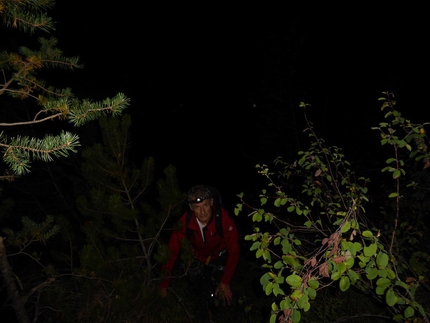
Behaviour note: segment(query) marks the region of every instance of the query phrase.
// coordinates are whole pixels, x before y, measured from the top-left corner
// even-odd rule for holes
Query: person
[[[224,304],[231,305],[232,301],[232,294],[230,283],[234,275],[239,259],[240,255],[239,234],[233,218],[229,216],[228,211],[221,207],[221,220],[223,231],[221,235],[217,233],[215,221],[215,203],[213,195],[207,186],[198,185],[191,188],[188,192],[188,206],[192,212],[190,220],[187,227],[187,210],[180,218],[180,228],[171,234],[168,244],[170,251],[170,257],[168,261],[162,265],[161,270],[166,278],[160,282],[160,293],[163,297],[167,295],[173,269],[181,251],[181,241],[186,238],[190,243],[194,257],[198,262],[206,267],[212,263],[217,263],[221,260],[225,259],[225,263],[216,267],[221,270],[221,274],[215,290],[215,296],[218,296]]]

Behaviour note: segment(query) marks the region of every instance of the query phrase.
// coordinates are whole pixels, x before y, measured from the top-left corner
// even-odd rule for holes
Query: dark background
[[[297,149],[307,149],[296,141],[305,126],[299,102],[309,103],[308,116],[328,144],[343,147],[351,158],[372,155],[379,142],[378,133],[369,129],[383,120],[378,99],[386,89],[395,93],[399,110],[419,124],[429,118],[427,96],[429,81],[428,19],[424,17],[425,8],[419,6],[379,7],[355,5],[333,7],[309,5],[241,7],[214,5],[174,6],[170,5],[148,6],[125,0],[116,5],[89,6],[77,1],[58,3],[54,11],[60,48],[69,56],[79,56],[86,68],[70,77],[71,86],[78,96],[99,99],[122,92],[132,99],[129,112],[133,117],[133,151],[138,157],[154,155],[160,165],[175,164],[183,188],[200,183],[212,184],[231,196],[249,187],[257,176],[254,167],[256,163],[269,163],[278,155],[295,156]]]

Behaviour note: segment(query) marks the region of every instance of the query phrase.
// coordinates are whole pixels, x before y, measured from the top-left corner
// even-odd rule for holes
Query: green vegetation
[[[59,68],[64,74],[82,68],[77,57],[67,58],[57,46],[57,39],[36,36],[56,31],[47,12],[56,2],[48,0],[0,1],[0,16],[12,39],[29,45],[16,47],[5,43],[0,54],[0,67],[3,76],[0,85],[1,110],[0,135],[3,167],[0,212],[0,267],[3,286],[0,292],[2,320],[22,323],[37,322],[199,322],[202,302],[190,288],[180,268],[176,269],[171,292],[167,298],[158,297],[159,265],[168,259],[167,239],[184,207],[185,194],[181,191],[174,164],[160,169],[155,158],[145,155],[144,142],[139,137],[139,148],[132,144],[131,117],[124,112],[131,102],[122,92],[100,102],[76,98],[70,89],[48,85],[47,80],[59,80],[50,73]],[[327,145],[318,135],[306,114],[307,104],[302,103],[309,147],[288,162],[286,156],[276,158],[272,165],[256,165],[259,176],[254,186],[246,184],[248,192],[239,194],[235,212],[243,227],[252,227],[241,242],[243,253],[232,285],[235,295],[235,304],[219,315],[217,322],[314,322],[388,322],[428,322],[430,298],[428,284],[430,257],[428,231],[430,178],[428,171],[430,156],[425,124],[415,124],[401,115],[391,92],[381,97],[383,122],[369,130],[381,137],[378,152],[369,168],[348,161],[341,148]],[[131,153],[138,149],[143,151],[141,161]],[[283,125],[280,114],[276,125]],[[87,145],[81,147],[83,137]]]
[[[57,46],[57,40],[53,37],[48,38],[38,37],[38,49],[34,49],[24,46],[20,46],[17,51],[0,51],[0,69],[2,73],[2,83],[0,83],[0,96],[7,96],[2,103],[2,112],[4,117],[0,123],[2,129],[11,129],[9,138],[5,132],[0,133],[0,147],[2,151],[3,160],[10,170],[0,178],[10,180],[15,175],[24,175],[30,171],[30,165],[33,160],[40,160],[48,163],[59,157],[66,157],[75,152],[80,145],[78,136],[70,131],[60,130],[59,134],[46,133],[40,138],[26,134],[51,121],[65,121],[75,127],[79,127],[104,115],[110,114],[114,116],[120,115],[129,104],[129,100],[124,94],[120,93],[113,98],[107,98],[101,102],[93,102],[88,99],[81,100],[75,97],[70,88],[57,88],[48,84],[40,75],[49,75],[49,69],[60,69],[71,71],[81,68],[78,57],[66,57]],[[39,32],[50,32],[55,29],[51,19],[45,12],[54,6],[54,1],[29,0],[21,1],[12,1],[2,0],[0,4],[0,16],[4,25],[17,29],[32,36],[24,40],[29,43],[33,43],[33,37]],[[15,103],[16,99],[21,103]]]
[[[258,207],[246,202],[243,194],[239,195],[241,201],[235,211],[237,215],[247,209],[255,225],[254,232],[244,238],[249,241],[257,259],[261,259],[266,271],[259,280],[267,296],[273,297],[271,323],[276,322],[280,316],[287,322],[299,323],[306,312],[312,312],[312,302],[317,299],[323,289],[335,286],[343,293],[354,287],[364,295],[385,304],[385,309],[394,321],[405,322],[414,319],[428,322],[429,296],[423,287],[428,278],[429,252],[417,248],[419,240],[426,236],[426,228],[424,220],[428,215],[428,209],[419,202],[423,197],[419,191],[428,190],[428,175],[425,170],[429,165],[428,141],[423,124],[414,124],[403,117],[396,107],[392,93],[384,93],[382,108],[385,121],[373,129],[379,131],[381,136],[381,146],[392,148],[383,152],[390,155],[382,169],[382,175],[378,174],[371,180],[356,174],[339,147],[326,147],[324,140],[317,137],[309,120],[307,130],[311,144],[308,150],[298,152],[298,159],[288,163],[280,157],[275,160],[273,170],[266,165],[257,165],[258,172],[267,179],[267,187],[260,191]],[[301,108],[306,109],[307,105],[302,103]],[[377,197],[382,194],[382,200]]]

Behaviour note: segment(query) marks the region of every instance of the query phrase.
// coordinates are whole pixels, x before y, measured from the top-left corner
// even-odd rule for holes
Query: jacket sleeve
[[[222,217],[224,237],[228,253],[227,256],[226,266],[223,275],[221,279],[221,283],[229,284],[235,272],[240,257],[240,253],[239,236],[237,228],[233,219],[224,209]]]
[[[168,247],[170,251],[170,257],[167,263],[163,264],[161,268],[161,273],[165,279],[160,282],[160,287],[165,288],[169,287],[173,269],[181,250],[181,240],[186,238],[185,223],[185,216],[180,217],[181,229],[173,231],[171,235],[168,243]]]

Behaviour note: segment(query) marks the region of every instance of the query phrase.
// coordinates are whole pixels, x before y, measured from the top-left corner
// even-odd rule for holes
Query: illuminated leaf
[[[362,232],[362,236],[365,237],[369,237],[367,238],[372,237],[373,237],[373,233],[371,231],[367,230],[366,230]]]
[[[348,270],[347,273],[348,277],[349,277],[352,284],[356,284],[354,283],[360,279],[360,278],[358,274],[354,271],[352,270]]]
[[[272,314],[270,318],[270,323],[276,323],[277,317],[277,315],[276,314]]]
[[[378,270],[378,276],[382,278],[386,278],[387,276],[387,271],[384,269],[380,270]]]
[[[260,258],[263,254],[263,250],[262,249],[258,249],[256,252],[256,258]]]
[[[342,273],[340,271],[336,271],[332,273],[331,278],[331,279],[335,281],[339,279],[341,277]]]
[[[310,308],[309,299],[306,295],[304,295],[299,299],[297,305],[298,303],[299,308],[304,309],[306,311],[305,309],[307,308],[308,309]]]
[[[294,288],[296,288],[300,286],[302,282],[302,280],[300,276],[294,274],[292,275],[291,275],[286,278],[286,282],[291,286]]]
[[[346,221],[342,227],[341,229],[341,233],[345,233],[346,232],[350,229],[351,225],[351,222],[347,221]]]
[[[283,267],[284,265],[282,261],[278,261],[274,264],[274,268],[277,269],[279,269]]]
[[[301,319],[301,314],[299,310],[295,309],[294,308],[291,316],[292,323],[299,323]]]
[[[396,277],[396,275],[393,270],[389,269],[385,270],[387,271],[387,277],[390,279],[395,279]]]
[[[291,295],[292,296],[290,296],[292,300],[298,300],[302,298],[303,296],[303,294],[301,290],[300,289],[296,289]]]
[[[384,295],[386,288],[382,287],[378,287],[380,286],[376,287],[375,292],[377,295]]]
[[[270,295],[272,293],[273,289],[273,284],[274,283],[270,282],[265,286],[265,291],[266,295]]]
[[[377,245],[375,244],[371,244],[371,245],[364,247],[364,255],[368,257],[370,257],[374,255],[376,253],[377,249]]]
[[[372,280],[376,278],[378,273],[378,270],[375,268],[371,268],[373,269],[370,269],[368,273],[367,272],[366,277],[370,280]]]
[[[311,288],[316,289],[319,287],[319,282],[317,280],[313,279],[309,279],[308,282],[308,284]]]
[[[340,286],[341,291],[344,291],[343,292],[349,289],[350,285],[350,280],[348,276],[342,276],[339,283],[339,288]]]
[[[386,298],[386,303],[390,306],[394,306],[396,303],[398,298],[397,297],[392,289],[390,289],[387,291]]]
[[[308,294],[309,298],[313,300],[314,299],[316,298],[316,290],[312,288],[308,288]]]
[[[378,286],[383,287],[387,288],[386,287],[390,286],[391,282],[389,279],[385,278],[379,278],[376,283],[377,285]]]
[[[414,308],[410,306],[409,306],[405,309],[404,314],[405,318],[409,318],[414,316],[415,312]]]

